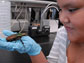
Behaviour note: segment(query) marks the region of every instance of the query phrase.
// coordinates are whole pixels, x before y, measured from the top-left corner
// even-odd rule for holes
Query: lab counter
[[[29,54],[23,53],[25,54],[21,54],[16,51],[11,51],[13,52],[5,50],[0,50],[0,63],[31,63],[31,61],[28,55]],[[51,48],[56,35],[56,33],[53,33],[51,34],[47,37],[37,37],[33,38],[36,42],[40,44],[42,48],[42,50],[46,57],[48,55]]]

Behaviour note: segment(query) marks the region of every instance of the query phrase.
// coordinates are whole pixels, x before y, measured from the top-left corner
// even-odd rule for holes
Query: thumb
[[[17,34],[16,33],[9,30],[3,30],[3,34],[6,36],[9,36],[13,34]]]
[[[16,43],[6,42],[2,42],[0,39],[0,49],[6,49],[4,50],[14,51],[16,49],[13,48],[15,44]]]

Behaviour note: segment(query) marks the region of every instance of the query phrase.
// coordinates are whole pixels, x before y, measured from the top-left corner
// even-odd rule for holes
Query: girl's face
[[[67,31],[69,40],[71,40],[71,42],[84,42],[84,0],[57,0],[58,4],[60,8],[59,18],[61,22],[62,22],[65,27]]]

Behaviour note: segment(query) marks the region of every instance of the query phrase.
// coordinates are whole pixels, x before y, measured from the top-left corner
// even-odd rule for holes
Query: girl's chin
[[[75,42],[73,43],[78,42],[78,39],[76,37],[72,36],[68,36],[68,40],[69,38],[70,42]]]
[[[79,34],[75,34],[74,32],[74,34],[68,33],[68,38],[71,42],[78,43],[84,43],[84,36]]]
[[[69,37],[69,38],[70,42],[75,43],[82,43],[84,42],[77,39],[79,38]]]

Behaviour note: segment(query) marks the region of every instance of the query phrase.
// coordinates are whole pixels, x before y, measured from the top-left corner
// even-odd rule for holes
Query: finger
[[[20,53],[25,53],[26,52],[24,47],[22,43],[21,42],[17,42],[15,47],[13,48]]]
[[[9,30],[3,30],[3,34],[7,36],[9,36],[13,34],[17,34],[16,33]]]
[[[0,36],[0,41],[6,42],[7,41],[6,38],[1,38]]]
[[[30,45],[30,46],[36,42],[30,37],[28,36],[24,36],[20,39],[24,42],[24,45]]]
[[[1,40],[0,45],[0,49],[6,49],[4,50],[14,51],[16,49],[12,48],[15,46],[15,43],[7,42],[2,42]]]

